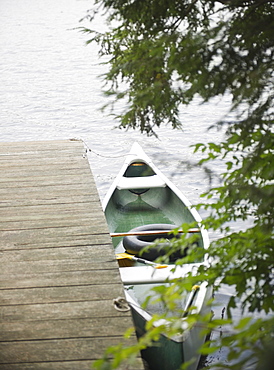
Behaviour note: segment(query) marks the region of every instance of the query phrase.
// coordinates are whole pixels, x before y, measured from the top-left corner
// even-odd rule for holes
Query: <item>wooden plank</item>
[[[85,248],[90,249],[91,245],[90,238],[92,237],[94,241],[93,246],[100,245],[100,252],[94,251],[92,256],[96,256],[97,260],[100,261],[100,256],[110,250],[110,245],[108,241],[106,241],[106,234],[93,234],[91,233],[83,236],[79,235],[75,239],[69,240],[69,237],[73,238],[73,233],[67,234],[65,232],[68,228],[64,228],[64,237],[59,234],[56,239],[52,238],[48,235],[48,240],[41,243],[39,238],[33,240],[25,241],[23,240],[16,242],[16,240],[10,240],[10,238],[3,237],[2,241],[6,244],[2,249],[2,256],[0,253],[0,260],[3,261],[10,259],[11,260],[19,258],[19,260],[28,260],[33,257],[31,251],[34,250],[34,256],[37,255],[36,249],[40,250],[39,258],[43,259],[46,254],[47,259],[53,258],[52,256],[57,249],[59,257],[69,248],[77,248],[76,254],[84,253]],[[23,232],[28,232],[28,230],[23,230]],[[45,253],[41,253],[43,249]],[[11,251],[11,254],[6,254]],[[4,233],[0,233],[0,235]]]
[[[83,203],[76,203],[62,204],[64,203],[41,205],[30,205],[14,207],[5,207],[5,209],[0,209],[0,222],[10,221],[14,222],[24,220],[30,221],[38,217],[41,219],[57,219],[61,217],[65,217],[68,218],[78,216],[79,212],[83,217],[91,217],[97,212],[101,212],[102,208],[99,201],[93,203],[92,207],[89,208],[90,200]]]
[[[74,258],[78,260],[86,259],[91,262],[97,263],[98,267],[101,266],[101,262],[112,258],[115,259],[115,256],[110,244],[105,242],[105,244],[101,243],[91,245],[90,241],[89,239],[89,244],[85,246],[81,245],[76,247],[74,246],[65,246],[61,248],[57,246],[54,248],[49,248],[31,249],[26,246],[25,249],[13,250],[2,251],[0,254],[1,260],[1,265],[18,262],[16,263],[35,262],[33,261],[44,263],[47,261],[50,263],[58,262],[63,263],[67,260],[71,260]]]
[[[93,285],[77,286],[77,289],[71,289],[71,286],[59,287],[51,287],[16,289],[6,289],[1,291],[1,297],[0,306],[18,305],[18,302],[25,305],[36,304],[61,303],[68,302],[77,302],[95,300],[102,300],[111,299],[114,295],[118,297],[123,295],[123,289],[120,283],[116,284],[112,284],[110,292],[109,285],[102,285],[99,290],[96,284]]]
[[[37,182],[31,183],[20,182],[20,193],[18,190],[18,184],[12,183],[1,183],[0,191],[0,195],[1,199],[12,199],[13,194],[19,198],[24,194],[28,195],[33,192],[34,192],[41,196],[44,194],[46,198],[48,195],[52,195],[53,191],[56,189],[57,195],[58,197],[58,192],[64,191],[65,192],[70,192],[73,197],[73,191],[79,191],[83,190],[83,194],[87,193],[92,195],[96,195],[99,193],[94,188],[94,184],[86,182],[85,183],[78,178],[78,183],[75,177],[75,181],[66,181],[66,183],[61,183],[53,182],[53,180],[48,179],[47,184],[41,184],[41,187]]]
[[[97,191],[92,190],[92,186],[82,186],[75,184],[56,184],[41,186],[21,186],[20,182],[20,192],[18,192],[18,188],[11,186],[5,188],[1,183],[0,195],[1,203],[6,200],[11,201],[15,199],[21,200],[27,197],[30,202],[34,197],[34,200],[51,200],[54,202],[56,198],[61,203],[73,202],[73,198],[79,197],[88,196],[95,198],[97,196],[98,201],[98,195]]]
[[[87,170],[91,171],[87,162],[85,157],[68,156],[65,161],[63,156],[50,158],[44,157],[38,157],[34,155],[32,156],[21,156],[18,158],[9,158],[9,160],[6,156],[4,161],[2,156],[0,156],[0,168],[1,172],[5,172],[9,174],[14,174],[19,171],[23,170],[23,172],[29,171],[31,173],[41,172],[42,169],[47,170],[50,168],[54,171],[60,169],[66,170],[68,171],[77,169],[82,171]]]
[[[54,168],[40,169],[35,171],[31,171],[27,168],[23,169],[21,167],[20,171],[9,172],[3,171],[1,174],[0,182],[4,182],[19,181],[17,182],[26,181],[39,181],[43,180],[49,176],[55,180],[56,179],[64,178],[63,183],[66,177],[75,176],[77,179],[77,176],[89,176],[90,174],[89,169],[83,168]]]
[[[13,157],[11,156],[0,156],[1,161],[0,162],[0,169],[3,170],[5,169],[9,172],[13,172],[19,169],[23,166],[33,171],[37,169],[36,167],[41,166],[48,167],[50,162],[50,166],[64,168],[64,166],[74,168],[78,168],[83,167],[82,161],[83,163],[83,157],[68,156],[65,163],[62,156],[54,156],[49,158],[48,156],[44,156],[37,157],[37,153],[29,155],[22,155]],[[83,165],[87,165],[85,161]]]
[[[56,204],[54,203],[50,203],[46,205],[35,205],[37,206],[32,205],[16,206],[18,207],[12,206],[6,206],[4,211],[0,209],[0,216],[7,215],[15,216],[19,214],[24,216],[26,214],[27,216],[34,213],[39,214],[49,214],[51,213],[54,217],[57,212],[70,212],[74,213],[77,211],[87,214],[92,214],[96,211],[100,211],[102,214],[102,208],[101,204],[98,199],[92,205],[90,208],[87,203],[91,203],[91,199],[87,198],[85,204],[75,202],[65,203],[60,202]]]
[[[50,161],[56,161],[62,158],[68,161],[75,161],[80,160],[87,157],[87,151],[81,142],[78,144],[71,146],[71,142],[69,145],[68,141],[64,141],[64,146],[53,148],[52,144],[48,145],[47,144],[43,147],[38,148],[37,146],[33,146],[28,143],[25,146],[25,147],[13,145],[7,148],[4,143],[1,143],[0,156],[1,162],[5,163],[5,161],[10,160],[12,161],[16,159],[20,160],[29,159],[27,158],[33,159],[36,161],[42,161],[46,158]]]
[[[59,370],[90,370],[93,368],[94,360],[83,360],[81,361],[62,361],[60,362],[56,361],[52,362],[24,363],[18,363],[10,365],[11,364],[1,364],[1,370]],[[120,365],[116,370],[139,370],[144,368],[141,359],[137,358],[132,365],[124,364]]]
[[[102,244],[100,243],[94,247],[90,245],[77,247],[65,247],[61,248],[56,246],[55,248],[25,249],[3,251],[0,255],[0,261],[3,271],[8,270],[9,263],[14,264],[17,272],[24,271],[24,268],[30,261],[33,271],[39,270],[41,272],[46,271],[50,272],[57,268],[61,271],[65,271],[70,268],[72,270],[75,263],[79,262],[79,269],[84,269],[87,267],[92,268],[92,266],[97,266],[97,269],[101,269],[101,264],[107,265],[105,264],[116,259],[108,243]],[[89,251],[92,247],[92,252]]]
[[[120,317],[124,317],[126,316],[131,317],[130,312],[121,312],[116,310],[113,304],[113,300],[88,301],[55,303],[42,304],[24,305],[17,305],[1,306],[1,317],[2,321],[11,322],[19,322],[24,321],[24,322],[44,320],[45,321],[50,321],[70,319],[82,319],[84,318],[95,319],[99,317],[103,318],[112,317],[117,317],[117,321]]]
[[[57,202],[52,204],[50,202],[42,205],[32,205],[15,206],[0,208],[0,222],[4,224],[6,222],[12,221],[15,223],[18,221],[23,220],[25,216],[27,221],[31,221],[35,218],[38,219],[46,218],[57,219],[65,216],[68,219],[78,217],[85,218],[87,217],[105,219],[102,213],[102,208],[101,204],[98,199],[96,201],[93,197],[92,199],[88,199],[84,202],[79,202],[61,203]]]
[[[14,186],[9,185],[6,189],[1,183],[0,194],[0,207],[25,206],[52,204],[67,204],[88,202],[97,202],[99,205],[98,193],[96,189],[94,191],[94,186],[85,184],[81,186],[83,184],[70,184],[60,185],[54,184],[46,186],[23,186],[20,182],[20,191],[18,191],[18,184],[13,184]]]
[[[64,353],[66,357],[66,361],[70,361],[92,359],[96,359],[103,355],[105,348],[117,343],[117,337],[94,337],[90,338],[78,338],[51,340],[25,341],[0,343],[0,353],[2,353],[0,360],[0,364],[10,362],[14,363],[21,362],[58,361],[64,360]],[[131,344],[135,341],[129,340],[125,343]],[[126,341],[121,338],[121,343]]]
[[[49,272],[47,273],[64,272],[81,271],[99,269],[105,270],[107,264],[109,269],[117,267],[116,260],[111,257],[113,256],[102,256],[95,262],[91,257],[89,260],[86,258],[77,258],[65,260],[59,260],[40,261],[32,261],[31,267],[31,271],[33,274],[44,273]],[[13,262],[7,261],[1,268],[1,272],[0,277],[3,273],[5,276],[9,276],[12,266],[15,270],[15,274],[13,271],[11,276],[18,275],[22,275],[26,274],[29,269],[29,261],[23,262]],[[101,264],[98,262],[101,261]]]
[[[11,207],[34,206],[54,204],[68,204],[94,202],[98,202],[98,195],[86,194],[79,194],[78,196],[76,192],[72,197],[68,198],[67,194],[70,192],[64,192],[58,197],[54,198],[54,194],[49,194],[47,198],[44,194],[39,196],[39,193],[36,197],[33,193],[33,198],[27,199],[21,195],[19,198],[16,193],[14,199],[0,200],[0,208],[7,207]]]
[[[93,269],[89,271],[85,271],[57,272],[37,274],[16,274],[16,271],[10,275],[0,275],[0,289],[23,288],[37,287],[52,286],[72,286],[89,285],[91,282],[98,285],[109,284],[121,283],[121,279],[119,273],[112,265],[112,269]]]
[[[126,331],[129,327],[129,320],[128,316],[121,316],[118,321],[117,317],[106,317],[102,318],[100,317],[95,320],[91,318],[69,319],[58,319],[53,321],[41,320],[36,321],[34,320],[26,322],[21,321],[0,323],[0,341],[6,340],[10,341],[48,339],[61,338],[63,339],[80,337],[84,338],[97,337],[99,333],[101,337],[116,336],[120,336],[121,331]]]
[[[46,141],[38,141],[16,142],[9,143],[1,142],[0,150],[0,154],[8,155],[16,153],[20,155],[24,153],[28,153],[35,152],[41,156],[41,152],[43,156],[48,152],[49,154],[55,151],[61,153],[73,151],[77,154],[83,150],[84,150],[83,142],[80,140],[50,140]]]
[[[107,230],[103,230],[104,234],[96,233],[98,225],[94,224],[95,225],[85,225],[70,227],[65,227],[41,229],[29,230],[30,229],[0,231],[0,236],[3,247],[2,245],[1,251],[6,253],[10,250],[34,249],[55,248],[61,247],[63,252],[64,247],[86,246],[97,245],[107,245],[109,250],[110,243],[108,238],[108,234]],[[105,253],[103,249],[101,253]],[[31,237],[32,234],[36,237]],[[92,243],[90,242],[92,237]]]
[[[57,175],[48,177],[35,177],[30,176],[23,179],[19,176],[17,177],[1,179],[1,188],[10,189],[8,188],[16,187],[17,189],[21,189],[21,187],[39,187],[56,186],[60,185],[63,186],[70,185],[74,185],[78,183],[86,183],[93,187],[93,181],[88,180],[86,172],[83,174],[79,172],[76,174],[70,174],[70,176],[66,176],[62,175],[62,176]],[[90,174],[87,175],[90,176]]]
[[[12,370],[59,370],[89,369],[95,359],[99,358],[109,345],[116,345],[123,340],[123,333],[132,323],[130,311],[124,312],[117,311],[113,303],[114,299],[125,295],[112,245],[96,187],[87,160],[82,141],[49,141],[47,142],[3,143],[0,148],[0,266],[0,368]],[[136,370],[143,368],[140,358],[137,365],[128,368]],[[130,342],[136,342],[135,336]],[[120,367],[125,370],[129,367]]]
[[[20,181],[20,192],[17,183],[17,188],[15,183],[3,182],[1,184],[0,191],[1,201],[4,196],[6,200],[7,199],[11,199],[13,194],[19,197],[23,195],[20,194],[35,192],[38,194],[45,193],[45,194],[52,193],[53,191],[59,192],[63,190],[68,192],[78,191],[82,191],[89,194],[98,194],[98,192],[94,185],[94,183],[88,180],[86,181],[81,181],[81,178],[72,176],[72,178],[66,178],[66,181],[61,183],[55,182],[50,177],[48,180],[44,179],[44,183],[39,187],[37,181],[33,182],[24,182]]]
[[[4,231],[11,230],[32,230],[50,228],[54,228],[52,229],[63,227],[75,227],[80,224],[89,227],[91,224],[95,230],[96,226],[99,227],[105,221],[101,213],[97,213],[93,215],[70,215],[65,218],[60,215],[56,214],[49,218],[42,217],[35,219],[31,220],[23,219],[24,222],[20,221],[2,221],[0,225],[0,230]]]

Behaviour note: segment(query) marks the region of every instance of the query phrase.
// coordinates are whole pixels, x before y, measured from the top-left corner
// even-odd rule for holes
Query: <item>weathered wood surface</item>
[[[130,312],[123,313],[116,310],[112,300],[123,295],[123,289],[118,269],[98,195],[82,141],[61,141],[13,143],[0,143],[0,265],[0,370],[82,370],[91,369],[92,363],[102,355],[106,347],[123,341],[123,332],[132,325]],[[141,360],[136,365],[132,365],[131,369],[142,369]]]

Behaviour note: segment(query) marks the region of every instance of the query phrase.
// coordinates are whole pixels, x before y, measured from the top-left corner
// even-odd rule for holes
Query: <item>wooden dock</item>
[[[120,312],[114,308],[113,300],[123,295],[123,288],[99,198],[82,142],[66,140],[62,141],[0,143],[0,307],[0,370],[90,370],[93,362],[100,357],[108,346],[121,342],[124,331],[133,325],[130,312]],[[141,362],[132,369],[143,369]]]

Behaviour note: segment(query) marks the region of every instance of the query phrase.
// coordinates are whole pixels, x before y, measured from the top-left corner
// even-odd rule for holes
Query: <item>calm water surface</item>
[[[81,25],[79,21],[92,6],[92,1],[82,0],[0,0],[0,48],[1,52],[0,65],[0,142],[31,141],[53,140],[77,138],[82,139],[91,150],[88,158],[102,199],[121,166],[126,155],[134,141],[138,141],[160,169],[180,188],[193,204],[199,202],[199,195],[207,189],[208,183],[201,170],[197,169],[189,172],[181,165],[181,161],[200,159],[198,154],[194,157],[190,145],[199,142],[220,141],[221,133],[207,131],[207,127],[223,116],[229,108],[229,99],[217,100],[201,106],[197,100],[189,107],[182,110],[181,115],[183,126],[183,131],[174,131],[167,126],[158,130],[158,138],[146,137],[135,131],[124,132],[114,128],[117,123],[100,109],[107,101],[101,90],[102,84],[99,76],[107,71],[106,66],[101,65],[97,55],[98,49],[96,45],[85,46],[86,37],[75,29]],[[215,310],[215,315],[219,317],[230,293],[226,289],[216,297],[219,305]],[[97,31],[105,28],[103,19],[98,19],[94,27]],[[207,360],[213,362],[225,354],[221,352]],[[219,175],[225,167],[220,162],[215,171]],[[121,104],[116,110],[124,109]],[[218,235],[209,235],[213,239]]]
[[[106,66],[100,65],[97,45],[85,46],[87,36],[74,29],[83,24],[78,22],[92,6],[92,1],[80,0],[24,0],[23,2],[15,0],[0,0],[0,48],[1,52],[0,99],[1,103],[0,120],[0,141],[51,140],[73,138],[83,139],[96,155],[91,153],[90,160],[96,179],[101,197],[103,197],[111,181],[119,169],[126,154],[135,140],[139,141],[147,152],[168,176],[174,176],[174,181],[194,203],[198,200],[199,194],[205,190],[206,182],[201,171],[189,174],[177,170],[178,162],[193,158],[192,151],[188,146],[195,143],[219,139],[220,134],[206,132],[207,127],[224,114],[228,108],[228,102],[224,101],[200,106],[198,101],[182,112],[183,132],[178,132],[166,127],[158,130],[159,138],[148,138],[135,131],[123,132],[114,128],[117,123],[106,113],[102,113],[100,109],[107,101],[101,90],[102,84],[98,76],[107,71]],[[104,21],[99,19],[94,27],[98,30],[104,29]],[[122,105],[118,109],[123,110]]]

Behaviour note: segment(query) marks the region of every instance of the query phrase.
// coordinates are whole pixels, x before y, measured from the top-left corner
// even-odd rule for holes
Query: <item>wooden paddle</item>
[[[169,266],[167,265],[163,264],[158,264],[135,256],[127,253],[120,253],[116,254],[116,259],[129,259],[133,261],[141,263],[146,265],[151,266],[157,269],[165,268]]]
[[[172,233],[172,230],[161,230],[157,231],[144,231],[117,233],[110,233],[110,236],[113,237],[135,236],[142,236],[156,235],[167,234]],[[198,228],[192,228],[187,231],[187,233],[197,233],[202,231]],[[179,229],[178,233],[184,233],[184,231],[180,230]]]
[[[189,295],[187,302],[185,306],[183,317],[185,317],[187,316],[189,312],[189,308],[190,308],[194,300],[195,296],[200,288],[200,286],[198,285],[194,285],[192,288],[191,293]]]

